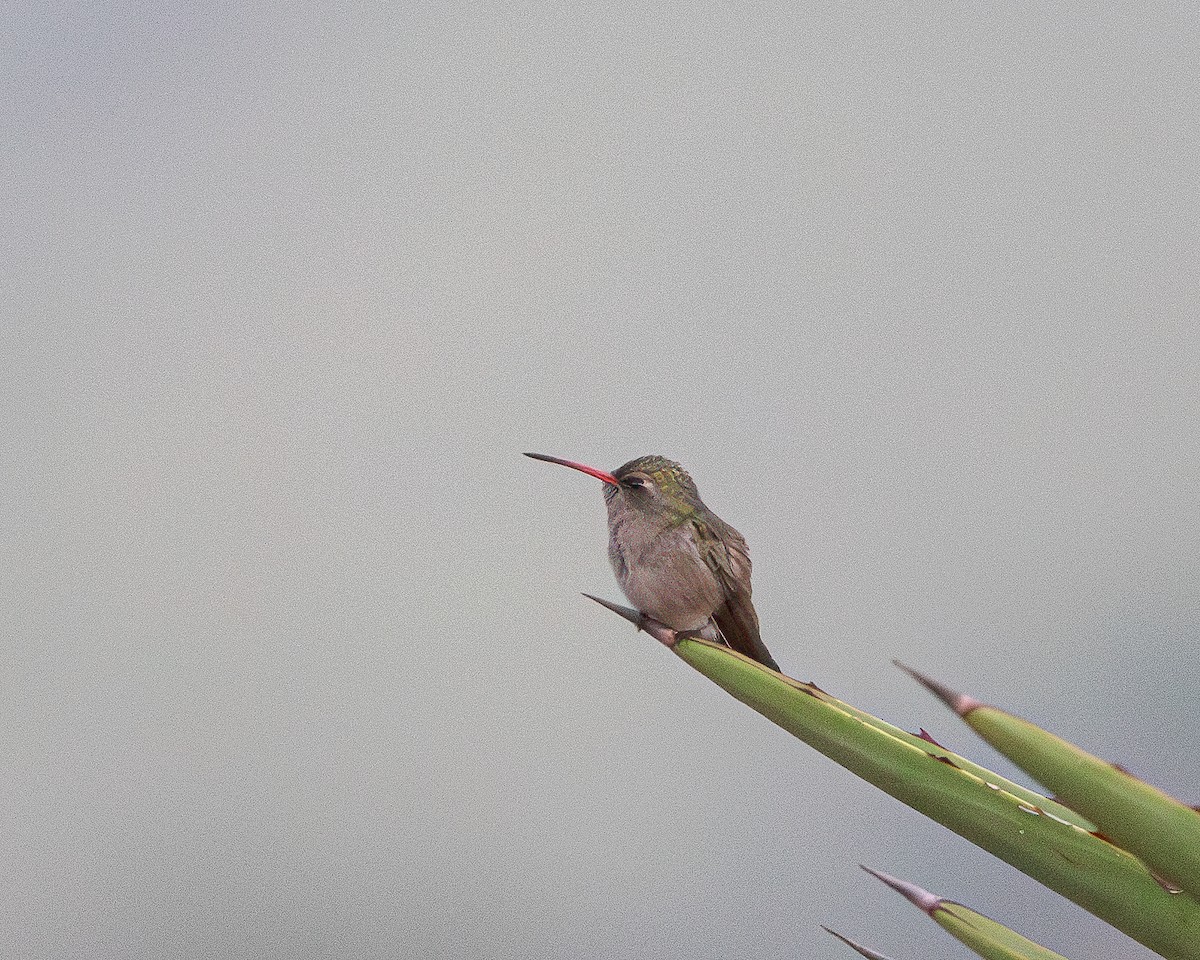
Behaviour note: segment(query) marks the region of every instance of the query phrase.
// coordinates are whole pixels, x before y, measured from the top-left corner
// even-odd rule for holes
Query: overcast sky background
[[[964,958],[965,950],[855,866],[865,862],[972,905],[1071,957],[1111,960],[1151,953],[789,738],[578,593],[621,597],[607,565],[599,483],[518,455],[532,449],[610,467],[652,451],[684,462],[709,505],[749,539],[764,635],[787,672],[1023,780],[889,662],[895,657],[1021,713],[1194,803],[1200,798],[1197,637],[1200,626],[1198,17],[1191,5],[766,4],[653,7],[547,3],[391,5],[30,5],[9,15],[5,33],[0,397],[2,581],[0,939],[16,958],[807,958],[851,955],[818,928],[824,923],[903,960]]]

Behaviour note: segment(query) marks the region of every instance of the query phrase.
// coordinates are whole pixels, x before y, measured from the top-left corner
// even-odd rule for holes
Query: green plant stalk
[[[857,775],[1057,891],[1170,960],[1200,960],[1200,905],[1187,894],[1171,895],[1164,890],[1137,858],[1064,818],[1044,812],[1053,804],[1043,797],[1035,804],[1004,789],[997,775],[980,776],[947,751],[931,751],[931,744],[910,735],[896,736],[880,721],[869,723],[857,712],[812,686],[785,677],[723,647],[703,640],[681,639],[672,647],[679,657],[741,701]]]
[[[957,939],[986,960],[1066,960],[1061,955],[1044,947],[1003,925],[963,905],[936,895],[912,883],[898,879],[882,872],[862,867],[869,873],[899,892]]]
[[[1067,960],[1063,956],[960,904],[950,901],[944,901],[932,915],[936,922],[962,943],[987,960]]]
[[[1144,861],[1152,871],[1195,896],[1200,896],[1200,814],[1152,786],[1023,719],[991,706],[981,704],[968,710],[962,717],[980,736],[1059,798],[1094,821],[1102,834]]]
[[[833,697],[811,684],[802,684],[817,696],[878,730],[923,750],[933,756],[946,757],[966,771],[1031,805],[1037,806],[1046,813],[1091,832],[1097,828],[1076,810],[1070,808],[1029,788],[1005,778],[957,754],[938,743],[913,734]],[[798,682],[786,677],[791,684]]]

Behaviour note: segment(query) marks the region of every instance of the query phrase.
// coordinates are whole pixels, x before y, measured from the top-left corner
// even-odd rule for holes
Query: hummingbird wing
[[[703,556],[723,591],[724,601],[713,614],[713,619],[729,647],[777,671],[779,667],[762,640],[757,615],[751,600],[751,578],[752,566],[746,540],[731,526],[712,514],[707,518],[693,520]]]

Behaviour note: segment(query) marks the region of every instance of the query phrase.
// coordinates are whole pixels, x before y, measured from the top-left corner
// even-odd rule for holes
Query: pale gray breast
[[[688,525],[651,532],[635,522],[613,525],[609,548],[609,557],[616,577],[625,595],[638,610],[676,630],[701,629],[724,600],[723,589],[699,553]]]

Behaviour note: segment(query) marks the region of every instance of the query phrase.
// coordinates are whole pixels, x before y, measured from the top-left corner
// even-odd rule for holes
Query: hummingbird
[[[631,460],[611,473],[576,462],[541,454],[525,453],[527,457],[572,468],[602,481],[608,516],[610,562],[623,593],[642,614],[679,633],[720,642],[776,671],[780,669],[761,639],[758,617],[751,601],[751,563],[746,541],[738,531],[715,515],[702,501],[694,481],[681,465],[662,456],[650,455]]]

